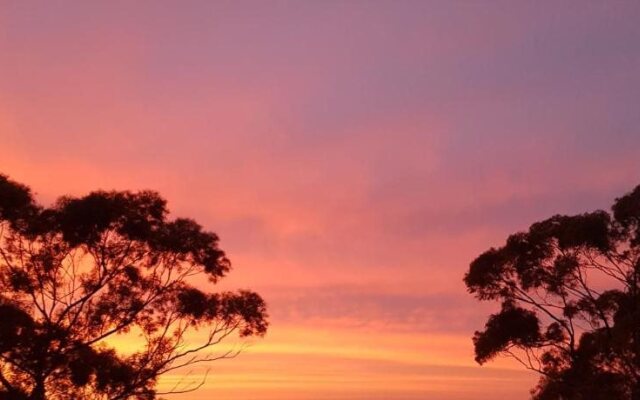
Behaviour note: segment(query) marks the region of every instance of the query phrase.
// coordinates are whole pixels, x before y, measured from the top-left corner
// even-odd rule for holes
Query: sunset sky
[[[135,1],[0,1],[0,171],[31,186],[45,205],[61,194],[82,194],[95,189],[154,189],[167,198],[173,215],[191,217],[217,233],[234,266],[221,288],[251,288],[268,301],[271,326],[266,338],[252,340],[239,358],[214,363],[202,390],[176,399],[263,400],[410,400],[526,399],[537,378],[506,359],[481,367],[474,363],[471,337],[497,305],[477,303],[466,291],[461,279],[471,260],[485,249],[502,244],[507,235],[555,213],[577,213],[610,206],[614,198],[640,184],[640,2],[634,1]],[[174,374],[161,383],[167,388],[182,377]],[[196,369],[187,379],[198,379],[204,370]]]

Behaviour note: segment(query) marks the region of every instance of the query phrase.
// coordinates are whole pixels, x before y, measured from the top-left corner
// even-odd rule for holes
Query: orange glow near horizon
[[[534,377],[510,363],[500,362],[487,369],[482,377],[478,376],[467,336],[399,334],[387,332],[374,333],[370,330],[327,328],[321,329],[279,326],[267,338],[250,346],[238,357],[224,365],[211,365],[209,369],[195,368],[188,373],[167,376],[162,379],[160,390],[173,387],[181,380],[184,385],[195,382],[207,375],[207,382],[201,391],[188,394],[184,398],[204,399],[210,396],[236,397],[250,399],[274,399],[279,396],[286,399],[311,399],[321,397],[334,398],[384,398],[388,396],[403,396],[400,398],[463,398],[467,396],[482,396],[499,395],[505,398],[524,396],[535,381]]]

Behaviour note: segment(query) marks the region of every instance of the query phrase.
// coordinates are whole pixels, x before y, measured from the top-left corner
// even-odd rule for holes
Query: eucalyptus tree
[[[501,310],[488,318],[484,330],[475,332],[474,339],[476,361],[482,364],[500,355],[513,357],[527,368],[540,374],[539,384],[532,391],[533,399],[627,399],[640,400],[640,185],[631,192],[615,200],[610,213],[602,210],[572,216],[558,215],[534,224],[526,231],[510,235],[502,247],[489,249],[474,260],[463,280],[468,289],[478,300],[500,302]]]
[[[235,350],[212,352],[207,350],[235,332],[241,336],[264,335],[268,325],[265,301],[252,291],[212,292],[211,287],[230,271],[231,263],[218,245],[218,237],[190,219],[170,219],[165,200],[155,192],[97,191],[82,197],[62,197],[50,207],[39,206],[28,187],[0,174],[0,399],[154,399],[162,394],[157,388],[158,378],[163,374],[185,367],[235,355]],[[113,343],[117,337],[137,340],[141,345],[130,351],[120,351]],[[194,390],[196,386],[174,388],[174,391]]]

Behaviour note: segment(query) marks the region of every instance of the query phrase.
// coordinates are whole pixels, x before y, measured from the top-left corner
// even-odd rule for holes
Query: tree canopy
[[[501,354],[513,357],[526,367],[541,374],[540,381],[531,394],[536,400],[583,399],[640,399],[640,185],[615,201],[611,212],[598,211],[572,216],[557,215],[532,225],[528,231],[511,234],[503,247],[489,249],[474,260],[464,278],[468,290],[480,300],[501,302],[501,311],[490,316],[483,330],[476,332],[473,338],[477,363],[483,364]]]
[[[190,219],[169,219],[165,200],[155,192],[97,191],[82,197],[62,197],[49,208],[39,205],[28,187],[0,174],[0,399],[154,399],[163,394],[156,389],[159,376],[167,372],[216,359],[235,356],[236,352],[206,353],[207,349],[236,331],[241,336],[264,335],[268,326],[265,301],[252,291],[212,292],[206,290],[230,271],[231,263],[218,245],[218,237]],[[137,335],[145,344],[131,353],[118,352],[108,340],[119,335]],[[187,343],[189,333],[198,329],[202,342]],[[179,391],[196,389],[192,387],[173,389]]]

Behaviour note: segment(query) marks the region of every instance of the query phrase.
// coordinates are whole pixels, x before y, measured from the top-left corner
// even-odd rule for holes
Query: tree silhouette
[[[533,398],[538,400],[565,399],[640,399],[640,185],[631,192],[616,200],[610,213],[599,211],[572,216],[557,215],[532,225],[528,231],[510,235],[503,247],[489,249],[472,262],[464,280],[468,290],[480,300],[501,301],[501,311],[490,316],[483,331],[477,331],[473,338],[477,363],[481,364],[499,355],[509,355],[528,368],[542,374],[537,387],[531,391]]]
[[[238,354],[235,350],[214,354],[202,352],[234,332],[242,336],[263,335],[268,327],[265,303],[258,294],[249,291],[208,293],[194,286],[196,281],[215,283],[230,270],[230,262],[218,245],[218,238],[190,219],[168,219],[165,200],[154,192],[93,192],[83,197],[62,197],[50,208],[37,205],[29,188],[0,175],[0,399],[153,399],[162,394],[155,389],[159,376],[176,369]],[[129,334],[141,338],[144,344],[133,353],[121,354],[109,342],[114,336]],[[198,329],[203,342],[186,343],[187,334]],[[198,385],[175,388],[171,391],[195,390]]]

